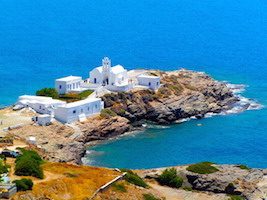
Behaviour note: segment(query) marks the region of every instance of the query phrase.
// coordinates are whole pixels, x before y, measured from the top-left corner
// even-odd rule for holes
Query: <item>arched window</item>
[[[73,110],[73,114],[77,113],[76,112],[76,110]]]
[[[94,83],[97,83],[97,79],[95,77],[94,79]]]

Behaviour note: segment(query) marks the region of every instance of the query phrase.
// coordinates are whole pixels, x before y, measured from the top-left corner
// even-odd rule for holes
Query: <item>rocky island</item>
[[[149,122],[157,124],[164,124],[179,123],[184,120],[192,118],[202,118],[208,115],[220,114],[232,110],[238,103],[240,112],[254,106],[249,103],[240,104],[240,98],[235,95],[232,88],[227,87],[226,83],[217,81],[204,73],[181,69],[181,70],[165,72],[161,71],[151,70],[150,75],[160,76],[163,87],[159,88],[158,91],[139,89],[133,89],[127,92],[109,93],[101,97],[104,102],[105,106],[100,115],[88,118],[85,122],[78,122],[67,125],[56,122],[49,126],[40,126],[33,124],[29,124],[25,126],[8,131],[9,135],[17,137],[25,141],[30,137],[36,137],[36,144],[41,151],[45,159],[54,162],[70,162],[78,164],[82,164],[81,159],[85,154],[86,150],[86,146],[96,141],[108,139],[135,130],[140,130],[140,125],[144,122]]]

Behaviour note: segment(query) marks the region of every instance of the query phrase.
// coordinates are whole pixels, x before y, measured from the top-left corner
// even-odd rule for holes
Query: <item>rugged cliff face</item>
[[[130,121],[127,119],[122,117],[116,116],[117,117],[113,117],[106,119],[102,118],[104,119],[91,118],[86,122],[77,124],[83,133],[84,134],[75,140],[85,143],[96,140],[102,140],[119,135],[123,134],[131,129]]]
[[[204,73],[185,70],[179,70],[170,72],[153,71],[152,73],[161,76],[161,81],[164,86],[156,92],[149,90],[133,90],[126,92],[113,93],[104,95],[102,98],[105,103],[105,107],[109,108],[118,115],[126,118],[132,122],[139,121],[145,121],[163,124],[167,124],[175,122],[177,120],[194,116],[201,118],[207,113],[218,113],[224,110],[231,109],[234,103],[238,101],[238,98],[234,96],[231,90],[227,88],[225,84],[217,81]]]

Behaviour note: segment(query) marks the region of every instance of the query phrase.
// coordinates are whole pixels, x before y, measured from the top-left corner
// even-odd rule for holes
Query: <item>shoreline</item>
[[[211,117],[215,115],[225,115],[239,113],[249,109],[261,109],[261,105],[251,100],[241,96],[237,96],[240,92],[244,91],[245,86],[240,84],[231,84],[227,87],[226,82],[220,82],[213,79],[205,73],[186,70],[182,69],[183,70],[165,72],[161,71],[151,71],[161,74],[165,85],[172,83],[179,86],[178,89],[169,86],[163,89],[168,89],[170,95],[158,97],[158,93],[142,90],[121,93],[109,95],[102,97],[107,108],[112,110],[118,115],[110,118],[90,118],[84,123],[77,122],[73,124],[80,129],[81,133],[76,139],[70,139],[74,133],[72,128],[60,123],[56,123],[47,127],[43,127],[30,125],[15,130],[11,130],[9,134],[21,137],[25,140],[32,136],[37,138],[37,143],[46,153],[46,159],[53,162],[70,162],[78,164],[82,164],[82,158],[86,157],[86,152],[87,148],[109,141],[113,141],[123,136],[145,131],[144,123],[151,123],[155,126],[168,125],[182,123],[192,119],[198,119]],[[140,124],[133,127],[134,121]],[[119,109],[112,106],[119,104]],[[179,89],[183,85],[183,90]],[[127,101],[122,100],[127,98]],[[67,156],[66,152],[69,152]]]

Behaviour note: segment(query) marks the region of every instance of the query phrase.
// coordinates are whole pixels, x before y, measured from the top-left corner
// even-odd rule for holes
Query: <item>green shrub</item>
[[[15,183],[17,187],[17,190],[20,191],[32,190],[33,184],[32,180],[30,179],[23,179],[19,180],[16,180],[12,182]]]
[[[125,186],[123,185],[125,184],[120,183],[122,184],[117,184],[115,183],[111,186],[113,186],[113,190],[116,191],[123,192],[127,192],[127,190]]]
[[[159,200],[161,199],[157,198],[151,194],[143,194],[143,196],[144,200]]]
[[[200,162],[202,163],[192,164],[187,167],[187,170],[195,173],[202,174],[208,174],[213,173],[218,171],[220,170],[215,167],[214,167],[210,165],[215,163],[207,162]]]
[[[177,175],[177,172],[175,168],[170,168],[172,169],[167,169],[163,171],[163,172],[158,178],[158,182],[162,185],[166,185],[170,187],[177,188],[181,187],[183,182],[183,179]]]
[[[230,197],[230,200],[246,200],[242,197],[237,195],[226,195]]]
[[[43,89],[36,91],[36,95],[39,96],[44,96],[51,97],[55,99],[59,98],[59,93],[53,88],[43,88]]]
[[[117,114],[111,110],[107,108],[106,109],[102,109],[100,113],[100,116],[104,118],[108,118],[116,116]]]
[[[239,167],[241,169],[248,170],[252,169],[248,167],[248,166],[240,164],[241,165],[236,166]]]
[[[43,171],[42,169],[37,162],[31,159],[27,158],[23,159],[20,160],[20,161],[16,163],[15,170],[15,174],[21,176],[32,176],[34,177],[43,179],[44,175],[43,176]]]
[[[194,190],[190,187],[185,186],[181,188],[184,190],[187,191],[191,191]]]
[[[148,186],[141,177],[140,177],[135,173],[128,169],[121,169],[122,172],[127,172],[126,177],[125,175],[125,180],[128,182],[141,187],[145,188],[149,187]]]
[[[37,164],[42,164],[43,162],[42,158],[40,156],[37,152],[32,150],[27,150],[22,148],[19,150],[23,153],[17,157],[15,162],[17,163],[18,162],[22,159],[29,158],[27,159],[31,159],[37,162],[39,163]]]
[[[226,186],[229,188],[230,186],[230,188],[234,188],[235,187],[233,183],[230,183]]]
[[[0,159],[0,174],[7,173],[9,168],[10,168],[10,166],[5,164],[4,160]]]
[[[3,159],[1,160],[6,161],[6,159],[5,155],[0,154],[0,159]]]
[[[31,176],[43,179],[43,177],[44,177],[42,168],[40,166],[43,162],[42,158],[41,158],[37,152],[29,150],[24,149],[20,149],[22,153],[22,155],[18,156],[16,159],[15,164],[16,162],[15,170],[15,174],[21,176]]]
[[[171,92],[166,88],[163,87],[158,89],[158,93],[164,95],[171,95]]]

